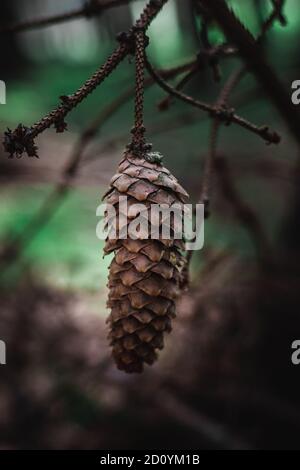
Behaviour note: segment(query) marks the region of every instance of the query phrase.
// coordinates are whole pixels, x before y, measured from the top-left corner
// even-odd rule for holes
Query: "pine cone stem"
[[[134,127],[132,130],[132,148],[137,150],[137,154],[140,151],[145,143],[145,129],[143,120],[144,102],[144,74],[145,52],[145,32],[143,28],[138,28],[135,33],[135,60],[136,72],[135,105],[135,120]]]

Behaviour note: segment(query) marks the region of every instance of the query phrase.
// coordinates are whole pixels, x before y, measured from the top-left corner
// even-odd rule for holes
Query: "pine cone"
[[[180,274],[184,264],[184,258],[182,252],[184,245],[182,240],[174,239],[150,239],[150,235],[145,237],[141,234],[140,238],[136,240],[129,238],[106,239],[105,253],[116,252],[110,267],[108,287],[109,291],[108,305],[111,309],[111,313],[107,320],[110,328],[109,337],[112,348],[112,353],[118,368],[127,372],[142,372],[144,363],[151,364],[157,359],[156,349],[163,349],[163,332],[171,332],[171,320],[175,315],[175,299],[179,292]],[[160,154],[152,153],[145,154],[144,158],[136,158],[128,150],[119,166],[117,174],[112,177],[109,191],[105,194],[106,202],[114,205],[119,221],[120,217],[119,196],[127,196],[128,207],[142,202],[149,214],[150,205],[154,203],[171,205],[174,203],[181,204],[187,201],[188,195],[166,168],[162,166]],[[164,222],[160,220],[159,225]]]

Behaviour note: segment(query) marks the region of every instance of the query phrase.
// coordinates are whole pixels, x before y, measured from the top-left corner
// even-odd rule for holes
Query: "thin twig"
[[[286,26],[287,22],[285,17],[284,16],[282,11],[284,4],[285,0],[271,0],[273,5],[273,10],[267,19],[263,24],[261,33],[259,39],[258,37],[258,42],[262,41],[266,32],[268,31],[273,24],[276,19],[280,19],[279,20],[282,26]]]
[[[221,27],[229,40],[237,46],[241,55],[259,82],[263,87],[267,95],[274,104],[288,126],[296,141],[300,144],[300,113],[296,106],[292,104],[289,93],[282,85],[277,75],[271,66],[267,62],[262,49],[255,41],[252,35],[236,17],[223,0],[201,0],[201,3],[205,6]]]
[[[4,251],[1,261],[1,271],[3,275],[5,268],[18,260],[34,240],[37,235],[52,218],[63,202],[71,187],[71,184],[76,175],[85,149],[103,125],[114,114],[116,110],[130,98],[134,92],[134,88],[131,88],[125,92],[112,103],[107,106],[87,127],[80,136],[63,171],[59,182],[34,215],[29,221],[21,233],[5,237],[10,241],[4,247]]]
[[[208,31],[208,24],[207,19],[203,14],[201,25],[200,38],[204,48],[204,53],[205,53],[212,50],[212,45],[209,38]],[[219,82],[221,78],[221,73],[218,58],[214,56],[211,56],[209,62],[208,60],[209,65],[211,68],[213,73],[213,77],[216,82]]]
[[[276,144],[280,142],[280,136],[274,131],[269,130],[268,126],[258,126],[235,114],[233,110],[225,108],[219,108],[197,100],[177,90],[166,82],[154,69],[147,58],[146,61],[146,67],[149,73],[155,80],[159,86],[169,93],[183,101],[210,114],[212,117],[216,117],[227,124],[234,123],[242,127],[259,136],[267,142]]]
[[[102,83],[133,49],[134,45],[132,44],[133,32],[136,28],[143,28],[146,30],[161,9],[168,0],[150,0],[132,29],[127,33],[123,33],[119,36],[120,44],[109,57],[105,63],[75,92],[70,95],[61,97],[61,104],[56,108],[32,126],[29,128],[21,124],[13,131],[8,130],[5,134],[4,147],[6,151],[10,153],[10,156],[19,155],[26,151],[29,156],[37,156],[37,148],[33,140],[41,133],[54,124],[57,132],[63,132],[66,128],[65,118],[69,112],[75,108],[80,103],[93,91]]]
[[[68,12],[51,16],[24,21],[8,25],[0,26],[0,33],[17,33],[31,30],[62,23],[84,17],[88,18],[101,15],[105,10],[129,3],[134,0],[89,0],[81,7]]]
[[[186,127],[203,121],[196,112],[191,111],[187,111],[162,122],[160,121],[153,121],[152,124],[148,122],[147,129],[147,133],[148,137],[156,136],[162,134]],[[81,164],[82,167],[88,165],[94,161],[100,156],[106,154],[106,155],[113,150],[118,150],[122,148],[127,143],[128,139],[128,132],[126,132],[115,136],[107,140],[101,145],[97,148],[96,152],[89,153]]]
[[[176,90],[180,90],[184,88],[184,87],[198,71],[199,69],[199,65],[195,63],[194,67],[189,70],[178,82],[175,88]],[[164,111],[168,109],[172,101],[173,97],[170,93],[169,95],[164,98],[159,102],[157,106],[160,111]]]
[[[236,55],[236,49],[226,44],[221,44],[210,49],[211,50],[201,51],[197,56],[197,60],[193,68],[185,75],[182,78],[175,87],[176,90],[182,90],[183,88],[197,72],[204,68],[213,58],[219,59],[220,58],[227,58]],[[172,101],[173,97],[170,93],[158,103],[158,109],[161,111],[168,109]]]
[[[177,129],[181,129],[187,126],[192,125],[197,121],[199,125],[206,120],[206,116],[204,114],[200,117],[197,118],[197,112],[190,111],[186,111],[167,120],[161,121],[154,120],[152,124],[147,124],[147,134],[152,137],[166,132],[173,131]],[[95,151],[87,155],[81,165],[85,165],[89,164],[103,154],[106,154],[112,150],[119,149],[126,144],[128,137],[128,133],[120,133],[119,135],[107,140]],[[250,94],[241,96],[237,99],[236,103],[238,107],[247,105],[250,101],[253,103],[254,96],[256,88]],[[171,69],[170,72],[167,70],[159,70],[159,75],[164,77],[166,79],[173,78],[169,73],[173,70],[175,75],[175,69]],[[148,77],[145,82],[146,85],[150,79],[152,84],[153,82],[152,77]],[[187,70],[188,68],[188,64],[181,66]],[[178,67],[178,74],[180,71]]]
[[[205,161],[202,182],[202,186],[199,201],[200,203],[204,204],[204,215],[206,219],[209,215],[209,208],[212,178],[214,169],[217,149],[217,140],[221,123],[219,118],[215,117],[212,122],[208,155]],[[226,106],[230,95],[237,85],[241,80],[246,72],[246,67],[242,66],[233,72],[229,77],[221,91],[216,103],[216,108],[222,108]],[[275,20],[278,16],[282,17],[282,9],[284,0],[273,0],[274,9],[263,24],[261,33],[256,42],[261,42],[268,30],[273,24]],[[186,258],[186,264],[184,270],[183,283],[186,287],[189,283],[189,271],[190,265],[194,251],[188,251]],[[255,234],[254,239],[261,239],[264,241],[260,245],[267,246],[266,237],[262,234],[262,230],[258,230],[254,231],[253,224],[249,226]],[[256,222],[255,227],[261,227]],[[257,242],[255,246],[259,246]]]
[[[214,161],[216,156],[217,146],[217,140],[221,123],[218,117],[215,117],[212,122],[211,128],[209,148],[208,156],[205,161],[202,184],[201,194],[199,200],[205,205],[206,215],[207,218],[209,214],[209,209],[208,209],[210,198],[212,180],[212,176],[214,167]],[[215,105],[216,107],[221,109],[227,106],[228,98],[231,92],[235,87],[244,75],[245,71],[244,67],[241,67],[231,74],[221,91]]]
[[[208,156],[205,162],[202,190],[200,201],[208,205],[210,197],[210,193],[212,174],[214,165],[213,162],[216,155],[217,139],[220,126],[220,121],[217,116],[212,123],[210,141],[210,146]],[[229,97],[233,90],[234,90],[245,74],[247,70],[245,66],[240,67],[231,74],[221,91],[219,96],[216,102],[216,106],[221,108],[227,106]],[[260,42],[271,27],[278,16],[283,14],[281,13],[284,1],[284,0],[273,0],[274,8],[270,15],[264,22],[262,26],[262,30],[256,42]]]

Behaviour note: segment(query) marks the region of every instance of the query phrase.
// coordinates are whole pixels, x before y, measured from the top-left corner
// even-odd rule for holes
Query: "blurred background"
[[[141,375],[126,375],[116,369],[110,357],[105,320],[109,312],[106,308],[108,257],[102,258],[103,243],[96,238],[96,210],[129,140],[133,119],[134,61],[126,59],[114,73],[67,117],[68,131],[59,135],[52,128],[37,138],[40,158],[9,159],[0,146],[1,203],[0,207],[1,271],[0,339],[7,343],[7,364],[0,367],[0,449],[197,449],[298,448],[300,425],[300,367],[291,363],[292,341],[300,339],[299,188],[299,150],[287,127],[257,81],[248,72],[230,96],[230,103],[240,115],[259,125],[267,124],[281,135],[280,145],[266,145],[262,139],[233,124],[220,129],[212,185],[211,216],[206,222],[204,249],[193,254],[190,289],[178,301],[178,315],[158,362]],[[2,33],[0,43],[0,79],[6,81],[7,105],[0,105],[0,135],[8,128],[14,129],[20,122],[29,127],[57,105],[60,96],[72,93],[104,62],[116,45],[115,34],[129,28],[145,6],[145,1],[133,1],[125,5],[107,10],[95,18],[84,18],[16,34]],[[202,111],[172,99],[167,109],[158,105],[167,94],[154,84],[147,87],[145,98],[145,120],[149,142],[164,155],[164,162],[190,194],[193,202],[199,200],[204,164],[210,148],[211,118]],[[158,70],[170,69],[193,60],[203,49],[203,22],[194,1],[170,0],[149,28],[148,57]],[[299,79],[300,8],[298,0],[285,0],[283,11],[287,24],[284,28],[276,18],[264,41],[265,54],[289,94],[292,80]],[[62,13],[83,6],[81,0],[1,0],[1,25]],[[237,53],[220,60],[221,80],[216,82],[209,63],[199,69],[184,86],[185,92],[200,100],[214,104],[229,75],[243,63]],[[269,0],[232,0],[227,3],[256,38],[273,8]],[[64,191],[52,193],[63,178],[64,169],[79,147],[82,157],[75,176]],[[215,23],[211,21],[207,31],[210,44],[217,47],[226,40]],[[97,133],[81,148],[80,134],[96,120]],[[175,86],[182,74],[169,81]]]

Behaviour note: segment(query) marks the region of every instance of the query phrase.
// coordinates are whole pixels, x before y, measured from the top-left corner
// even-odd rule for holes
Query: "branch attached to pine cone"
[[[103,126],[114,114],[118,109],[134,95],[135,90],[135,86],[131,86],[105,107],[98,114],[86,127],[80,135],[67,163],[63,169],[58,181],[53,190],[43,202],[37,211],[28,222],[21,233],[12,235],[11,232],[7,234],[6,239],[10,241],[5,245],[0,261],[1,269],[1,276],[6,274],[6,268],[21,258],[24,252],[33,241],[40,231],[52,218],[55,213],[63,202],[70,189],[71,184],[81,166],[84,153],[86,148]],[[164,78],[168,79],[188,70],[195,65],[196,59],[171,68],[165,69],[161,69],[160,73]],[[149,76],[145,81],[145,89],[156,82]]]
[[[120,44],[110,56],[107,60],[77,91],[70,95],[64,95],[60,97],[61,101],[60,105],[32,126],[29,129],[21,124],[22,128],[26,130],[26,132],[13,131],[9,130],[6,133],[6,137],[4,141],[4,149],[10,153],[11,158],[13,155],[20,156],[20,150],[27,152],[28,146],[27,137],[30,133],[30,149],[32,142],[37,152],[37,148],[34,143],[34,139],[45,130],[54,125],[57,132],[64,132],[67,126],[65,120],[66,116],[107,78],[118,65],[123,61],[126,56],[134,51],[132,41],[135,28],[143,28],[146,30],[161,9],[168,0],[150,0],[144,9],[140,17],[128,33],[124,33],[119,36]]]

